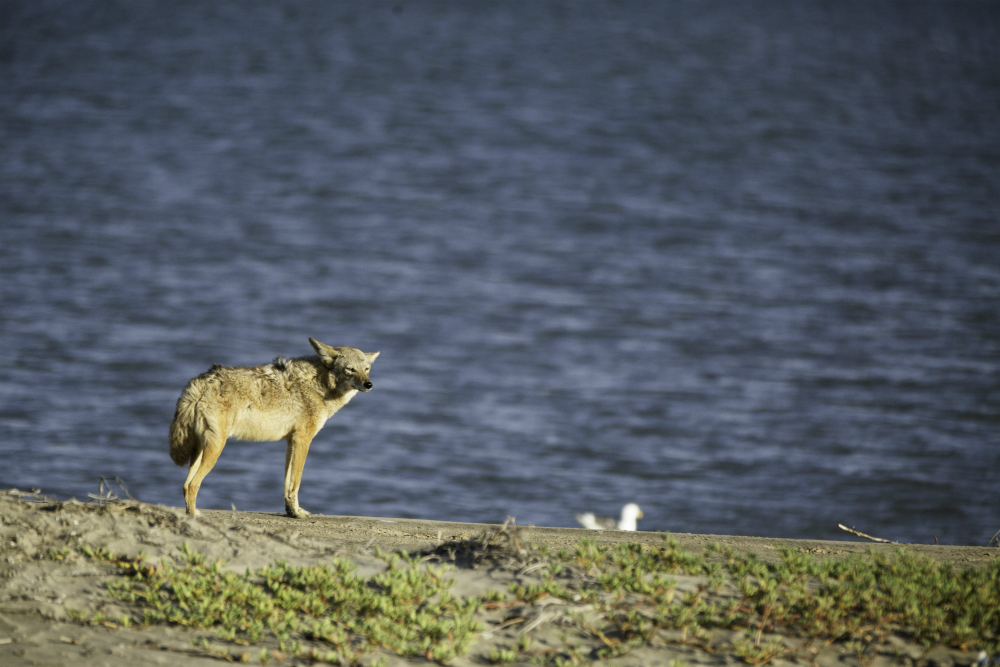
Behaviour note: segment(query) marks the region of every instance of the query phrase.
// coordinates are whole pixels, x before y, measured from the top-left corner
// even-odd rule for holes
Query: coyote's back
[[[197,515],[196,497],[202,481],[214,465],[228,438],[267,441],[285,439],[287,444],[285,468],[285,501],[287,514],[297,517],[309,515],[298,506],[298,494],[303,466],[312,439],[330,417],[345,405],[359,392],[367,392],[373,387],[369,377],[371,365],[380,352],[366,353],[351,347],[332,347],[309,338],[318,355],[288,360],[279,358],[270,364],[252,367],[226,367],[217,365],[190,381],[178,400],[169,438],[170,456],[177,465],[190,465],[184,488],[185,503],[189,514]]]

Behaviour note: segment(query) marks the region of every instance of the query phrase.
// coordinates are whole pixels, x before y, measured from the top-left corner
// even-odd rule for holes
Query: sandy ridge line
[[[302,520],[290,519],[279,513],[237,512],[238,517],[247,525],[274,531],[293,529],[301,535],[324,539],[334,539],[346,545],[365,544],[373,538],[381,548],[419,550],[435,545],[438,539],[453,540],[474,536],[498,525],[490,524],[396,518],[314,515]],[[865,554],[871,549],[878,553],[891,553],[901,548],[942,561],[950,561],[963,566],[983,566],[1000,557],[1000,549],[988,547],[920,544],[893,544],[875,543],[864,540],[838,541],[701,534],[669,533],[685,550],[700,553],[708,543],[715,542],[739,551],[752,551],[767,562],[780,562],[780,549],[787,548],[826,558],[845,557],[854,553]],[[527,541],[554,549],[571,548],[582,538],[592,539],[601,545],[631,542],[654,546],[662,543],[661,534],[653,532],[597,531],[573,528],[555,528],[528,526],[524,536]],[[203,511],[206,516],[220,518],[233,513],[216,510]]]

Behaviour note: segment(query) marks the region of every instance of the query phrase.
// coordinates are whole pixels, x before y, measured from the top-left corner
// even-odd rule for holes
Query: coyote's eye
[[[352,373],[352,374],[356,372],[354,368],[350,367],[348,367],[345,369],[347,373]]]

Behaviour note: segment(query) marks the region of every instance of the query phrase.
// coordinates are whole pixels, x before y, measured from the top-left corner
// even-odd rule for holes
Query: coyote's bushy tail
[[[178,400],[174,417],[170,427],[169,446],[169,452],[172,460],[178,465],[187,465],[196,449],[199,441],[198,422],[200,417],[198,408],[199,402],[208,385],[204,374],[191,380]]]

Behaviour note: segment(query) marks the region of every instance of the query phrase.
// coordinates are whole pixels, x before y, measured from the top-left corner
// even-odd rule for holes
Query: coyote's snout
[[[366,353],[351,347],[332,347],[309,338],[317,355],[287,360],[279,357],[270,364],[252,367],[226,367],[217,365],[190,381],[179,399],[170,431],[170,456],[177,465],[190,465],[183,489],[187,513],[197,516],[196,499],[201,483],[214,466],[229,437],[258,441],[286,440],[284,491],[285,508],[290,517],[303,517],[309,514],[298,505],[298,494],[304,464],[311,441],[328,419],[350,401],[357,392],[369,392],[373,386],[369,376],[370,368],[380,352]]]

